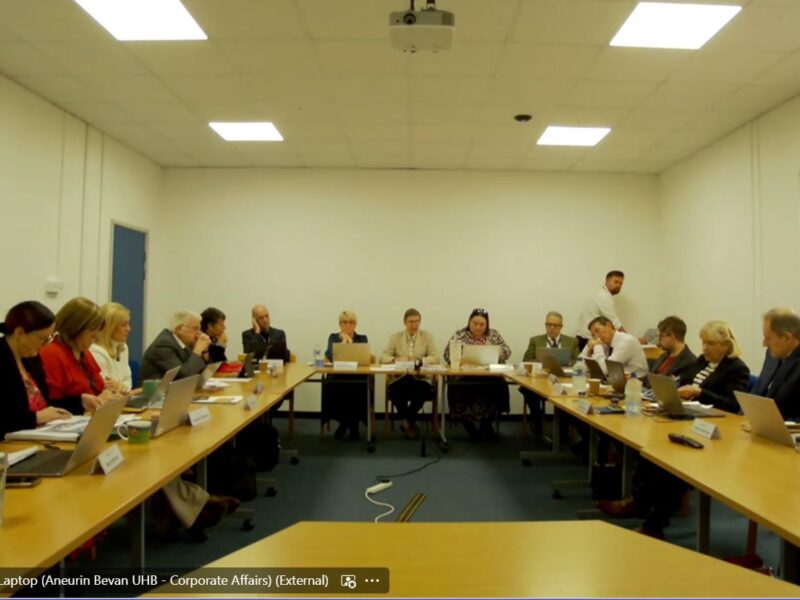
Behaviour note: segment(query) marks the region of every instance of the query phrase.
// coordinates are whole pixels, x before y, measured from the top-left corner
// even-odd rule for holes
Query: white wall
[[[56,311],[67,299],[80,294],[102,303],[108,301],[110,293],[111,224],[114,220],[146,230],[152,229],[161,186],[161,168],[126,148],[107,136],[29,92],[7,78],[0,76],[0,210],[3,226],[0,248],[3,258],[3,285],[0,289],[0,313],[23,299],[38,299]],[[63,280],[63,291],[57,297],[45,296],[44,287],[48,277]]]
[[[800,100],[796,99],[781,106],[716,143],[690,159],[664,172],[659,179],[659,201],[661,244],[664,248],[663,307],[687,319],[690,330],[690,342],[699,351],[697,332],[703,322],[716,318],[728,319],[742,342],[746,361],[754,373],[760,371],[764,351],[761,345],[761,313],[774,306],[790,306],[800,311],[800,201],[798,194],[800,178]]]
[[[411,305],[423,312],[423,327],[430,329],[441,346],[457,328],[463,326],[472,307],[486,307],[491,313],[491,325],[502,333],[513,349],[512,359],[520,360],[530,335],[542,333],[545,311],[558,308],[566,317],[565,333],[574,333],[581,303],[602,284],[605,272],[614,267],[629,274],[620,300],[625,326],[637,333],[654,324],[662,313],[659,305],[657,251],[651,236],[657,228],[656,177],[621,176],[425,171],[261,170],[166,169],[159,225],[151,239],[153,261],[151,317],[165,323],[175,308],[217,306],[227,313],[231,339],[230,357],[241,351],[240,332],[249,326],[249,311],[254,302],[268,303],[275,326],[286,329],[290,345],[302,361],[309,360],[314,343],[322,344],[336,327],[340,310],[351,307],[359,314],[359,331],[367,334],[376,353],[381,351],[390,333],[402,328],[402,312]],[[317,391],[304,391],[300,409],[314,410]]]

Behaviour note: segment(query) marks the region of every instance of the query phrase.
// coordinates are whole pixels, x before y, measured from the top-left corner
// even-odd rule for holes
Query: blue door
[[[131,316],[131,332],[128,340],[130,359],[139,363],[143,352],[144,306],[146,271],[146,233],[115,224],[113,232],[112,284],[111,296],[112,301],[122,304],[130,310]]]

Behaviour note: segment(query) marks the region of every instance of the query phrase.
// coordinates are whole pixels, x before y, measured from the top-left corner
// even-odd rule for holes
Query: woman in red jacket
[[[81,414],[85,411],[91,412],[107,401],[121,395],[106,389],[100,369],[89,350],[103,324],[101,309],[92,301],[82,297],[77,297],[67,302],[56,314],[55,325],[56,336],[54,342],[42,349],[40,353],[44,367],[50,395],[50,402],[75,414]]]

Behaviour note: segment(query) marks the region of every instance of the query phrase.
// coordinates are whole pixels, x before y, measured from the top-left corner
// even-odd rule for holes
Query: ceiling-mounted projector
[[[415,10],[413,0],[409,11],[391,12],[389,21],[390,27],[390,38],[392,48],[407,52],[447,50],[451,47],[455,25],[455,18],[453,13],[436,9],[435,1],[427,0],[427,7],[422,10]]]

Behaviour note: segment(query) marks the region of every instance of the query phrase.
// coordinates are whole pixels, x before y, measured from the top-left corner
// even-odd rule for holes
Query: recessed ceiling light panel
[[[699,49],[721,29],[741,10],[742,6],[728,5],[672,3],[661,2],[640,2],[609,44],[614,46],[683,49]]]
[[[226,141],[284,141],[282,136],[271,122],[210,122],[209,126]]]
[[[552,126],[547,127],[538,140],[536,145],[575,146],[595,146],[612,130],[607,127],[584,127]]]
[[[199,40],[206,40],[207,36],[179,0],[75,0],[83,9],[118,40],[123,41]]]

